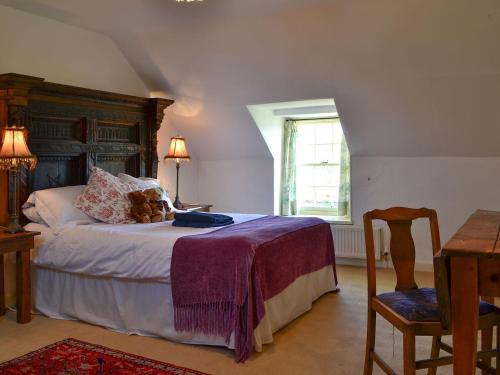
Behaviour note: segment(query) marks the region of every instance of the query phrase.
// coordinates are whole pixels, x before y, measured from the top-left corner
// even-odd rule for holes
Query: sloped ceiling
[[[175,97],[177,104],[168,118],[189,140],[197,156],[202,159],[264,159],[272,157],[247,109],[247,105],[334,97],[354,156],[500,156],[500,6],[496,0],[211,0],[184,4],[169,0],[0,0],[3,4],[106,34],[114,40],[152,91],[164,91]]]

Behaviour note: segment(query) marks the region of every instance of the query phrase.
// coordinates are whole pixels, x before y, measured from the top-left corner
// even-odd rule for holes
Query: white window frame
[[[298,213],[296,216],[303,216],[305,217],[310,216],[319,217],[332,224],[352,224],[352,165],[350,162],[349,173],[349,194],[348,215],[344,216],[332,215],[335,209],[323,207],[297,207]],[[336,120],[340,122],[340,118],[337,115],[336,117],[320,118],[293,119],[297,122],[309,122],[313,123],[318,122]],[[302,165],[313,166],[318,166],[325,165],[322,163],[308,163]],[[325,163],[334,166],[340,166],[340,163]],[[343,134],[345,138],[345,134],[342,127]],[[351,158],[350,152],[348,157]],[[299,166],[297,163],[297,169]],[[337,212],[338,214],[338,207]]]

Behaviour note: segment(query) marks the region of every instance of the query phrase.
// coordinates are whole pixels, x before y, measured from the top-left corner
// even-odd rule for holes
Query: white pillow
[[[54,230],[64,225],[69,223],[88,224],[97,222],[93,218],[87,215],[79,209],[75,207],[73,203],[76,197],[82,193],[85,187],[83,184],[78,186],[72,186],[47,189],[33,192],[25,204],[31,205],[34,201],[34,207],[40,219]],[[38,220],[37,216],[32,209],[31,216],[27,218]]]
[[[32,222],[47,225],[41,217],[36,206],[35,205],[35,192],[34,192],[29,195],[28,199],[22,206],[22,211],[25,217],[29,219]]]
[[[160,185],[159,179],[143,177],[137,178],[127,174],[119,173],[118,178],[125,183],[136,186],[138,190],[145,190],[147,189],[161,187],[164,192],[161,199],[166,201],[171,209],[174,207],[169,197],[168,191]]]
[[[143,177],[137,178],[127,174],[121,173],[120,173],[116,176],[123,182],[135,186],[139,189],[146,189],[160,187],[160,184],[158,180],[154,178],[149,178]]]

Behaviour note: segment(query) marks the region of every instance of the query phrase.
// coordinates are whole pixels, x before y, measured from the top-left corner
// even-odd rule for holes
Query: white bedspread
[[[170,283],[170,269],[172,253],[175,242],[179,237],[210,232],[220,228],[187,228],[173,227],[171,222],[150,224],[119,224],[115,225],[99,223],[87,225],[75,225],[66,227],[40,245],[34,263],[38,266],[71,273],[81,274],[89,276],[147,280]],[[262,217],[263,215],[229,214],[234,218],[235,224]]]

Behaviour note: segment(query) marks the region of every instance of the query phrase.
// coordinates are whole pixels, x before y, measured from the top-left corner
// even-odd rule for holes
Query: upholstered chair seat
[[[436,290],[433,288],[420,288],[411,290],[390,292],[377,295],[377,298],[385,305],[404,318],[409,321],[424,322],[440,322],[439,308],[437,303]],[[500,309],[494,305],[481,301],[479,305],[479,309],[480,315],[486,315],[490,313],[500,313]]]

